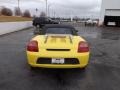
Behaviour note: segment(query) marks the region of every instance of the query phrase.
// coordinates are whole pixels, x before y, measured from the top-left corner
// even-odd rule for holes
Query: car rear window
[[[71,29],[69,28],[47,28],[46,30],[46,34],[73,34]]]

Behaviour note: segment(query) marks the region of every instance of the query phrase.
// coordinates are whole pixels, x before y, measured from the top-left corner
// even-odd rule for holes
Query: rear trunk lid
[[[78,47],[78,43],[81,41],[84,41],[84,39],[83,39],[79,36],[65,35],[40,35],[35,38],[34,39],[38,41],[39,45],[40,51],[42,50],[53,51],[66,51],[64,52],[68,51],[72,51],[71,52],[75,50],[76,51]]]
[[[72,46],[73,42],[73,39],[72,41],[73,37],[70,35],[65,35],[67,36],[63,35],[46,35],[45,38],[44,44],[46,48],[51,48],[55,49],[53,48],[60,49],[68,49],[72,47],[73,45]]]

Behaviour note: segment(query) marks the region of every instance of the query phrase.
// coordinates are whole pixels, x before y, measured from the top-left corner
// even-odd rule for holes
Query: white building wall
[[[104,20],[104,17],[106,12],[105,11],[106,9],[110,9],[115,10],[113,9],[118,10],[120,9],[120,0],[102,0],[101,11],[100,17],[99,20],[99,24],[102,24]],[[112,13],[113,13],[113,12],[112,11]],[[120,15],[119,14],[119,16],[120,16]]]
[[[120,16],[120,9],[108,9],[105,11],[105,15],[110,16]]]

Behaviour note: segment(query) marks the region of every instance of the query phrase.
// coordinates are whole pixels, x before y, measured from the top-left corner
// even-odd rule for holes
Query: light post
[[[48,15],[48,0],[44,0],[46,5],[45,4],[46,10],[46,18]]]
[[[51,4],[49,4],[48,7],[48,17],[50,17],[50,10]]]
[[[36,16],[38,16],[38,12],[37,14],[38,10],[36,7],[35,12],[36,10]]]

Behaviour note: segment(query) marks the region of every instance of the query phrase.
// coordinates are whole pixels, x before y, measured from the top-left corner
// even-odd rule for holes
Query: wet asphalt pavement
[[[90,27],[92,26],[86,27],[78,25],[75,25],[76,29],[79,30],[78,34],[82,36],[89,42],[91,49],[91,54],[90,61],[89,65],[85,71],[83,71],[79,69],[37,69],[33,71],[32,72],[27,64],[26,54],[25,51],[25,47],[27,43],[33,36],[33,28],[27,29],[26,30],[13,33],[1,36],[0,37],[0,90],[120,90],[120,28],[110,27]]]

